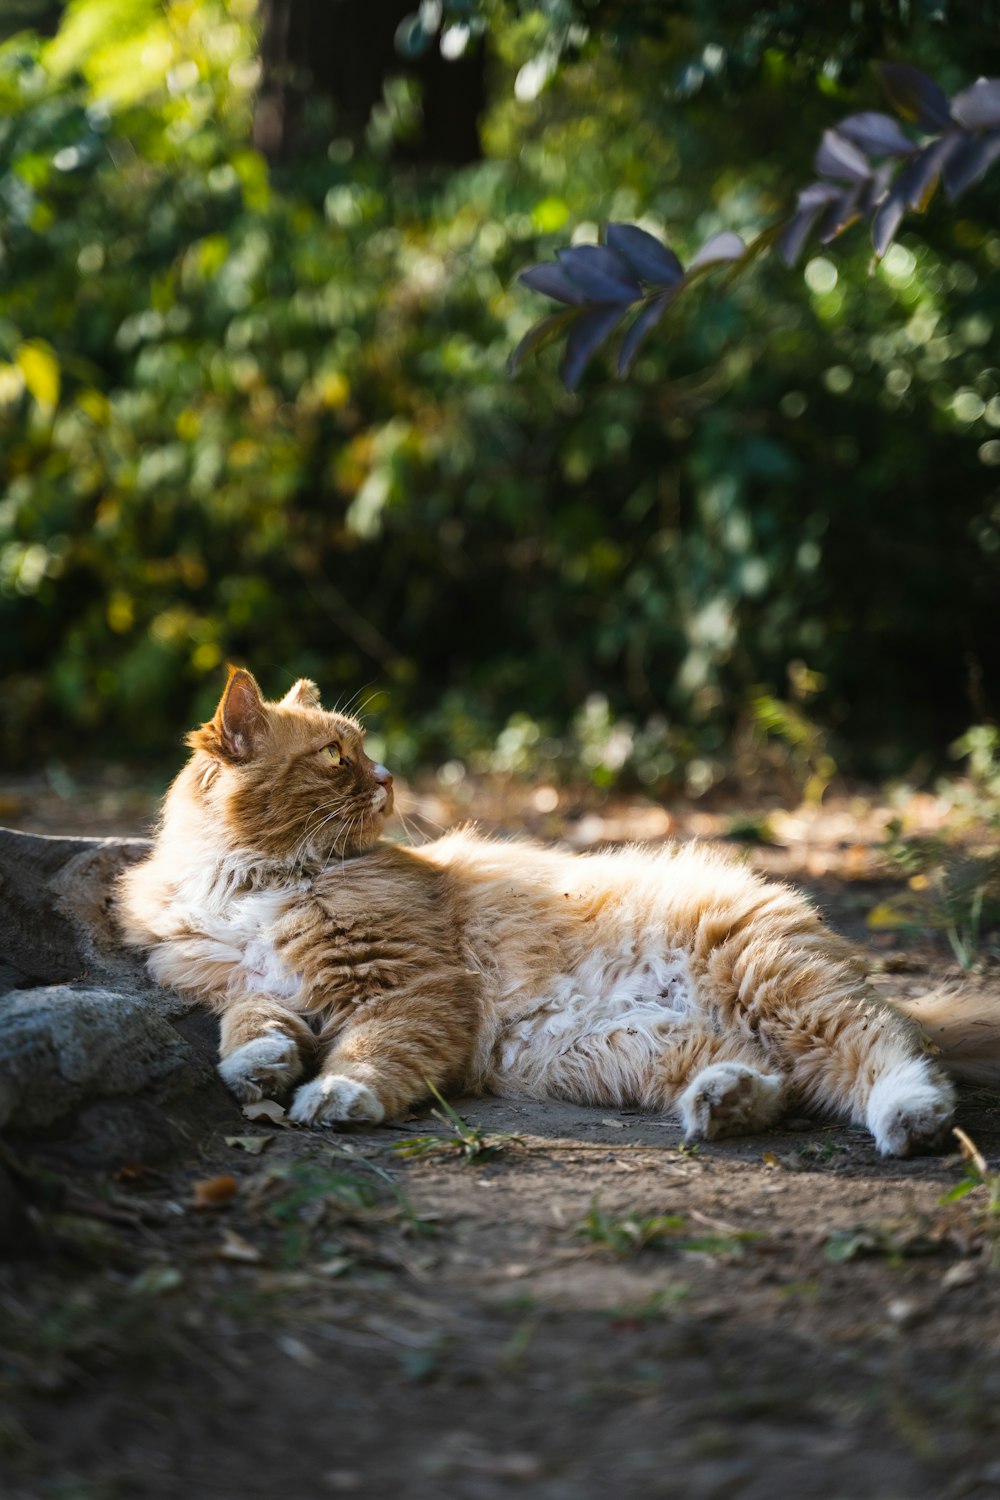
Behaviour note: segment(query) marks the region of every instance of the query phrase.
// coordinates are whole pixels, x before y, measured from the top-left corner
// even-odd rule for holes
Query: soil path
[[[0,1268],[0,1492],[10,1500],[318,1500],[333,1495],[500,1500],[520,1493],[545,1500],[681,1495],[687,1500],[770,1500],[776,1495],[874,1500],[984,1500],[1000,1495],[1000,1210],[959,1155],[885,1163],[862,1131],[795,1119],[770,1136],[685,1148],[675,1123],[645,1113],[473,1098],[451,1102],[464,1123],[425,1111],[397,1128],[327,1134],[246,1118],[233,1135],[209,1130],[177,1165],[131,1162],[113,1177],[75,1177],[50,1204],[37,1186],[48,1251]],[[920,990],[955,981],[997,992],[998,965],[986,946],[975,972],[962,974],[941,934],[872,935],[865,915],[901,888],[872,854],[881,826],[872,809],[843,805],[796,843],[793,821],[754,857],[816,891],[832,923],[867,942],[885,988]],[[959,1122],[995,1169],[1000,1150],[1000,1099],[977,1090],[964,1095]],[[629,837],[650,809],[583,809],[562,836],[590,817],[595,838]],[[533,823],[532,804],[507,813],[506,826]],[[86,831],[111,832],[114,824],[90,817]]]

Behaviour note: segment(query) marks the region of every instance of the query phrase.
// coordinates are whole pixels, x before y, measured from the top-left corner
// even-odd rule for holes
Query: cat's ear
[[[256,681],[248,671],[231,667],[228,682],[212,720],[188,737],[190,744],[222,759],[237,761],[246,760],[252,754],[255,742],[264,724],[265,715],[263,699]]]
[[[298,707],[310,709],[320,708],[320,690],[314,682],[305,678],[299,678],[279,702],[279,707]]]

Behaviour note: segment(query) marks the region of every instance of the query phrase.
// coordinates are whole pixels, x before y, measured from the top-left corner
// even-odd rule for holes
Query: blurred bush
[[[0,438],[6,480],[0,508],[0,710],[5,757],[168,754],[189,722],[211,712],[226,658],[248,663],[275,693],[301,672],[319,679],[328,698],[361,696],[399,766],[426,757],[532,764],[570,744],[601,780],[634,773],[653,786],[694,770],[696,790],[722,772],[733,727],[752,703],[786,697],[790,673],[813,672],[824,685],[808,705],[841,765],[889,771],[997,710],[996,606],[1000,541],[1000,239],[992,180],[903,238],[872,275],[862,234],[791,273],[768,261],[727,295],[695,297],[682,325],[666,322],[624,387],[595,367],[579,396],[565,395],[546,356],[512,383],[504,360],[542,307],[512,281],[516,270],[608,218],[637,218],[686,252],[720,227],[751,235],[790,206],[823,125],[849,101],[873,102],[771,46],[738,91],[664,87],[690,55],[696,33],[583,40],[550,85],[513,86],[542,46],[539,14],[495,13],[483,161],[449,174],[394,163],[393,130],[411,128],[412,96],[390,84],[364,150],[334,129],[318,149],[272,175],[247,142],[258,75],[251,0],[73,0],[51,40],[23,32],[0,47]],[[948,69],[946,27],[921,66]]]

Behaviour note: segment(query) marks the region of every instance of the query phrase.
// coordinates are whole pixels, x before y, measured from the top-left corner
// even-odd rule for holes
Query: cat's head
[[[317,687],[301,678],[279,702],[267,702],[250,672],[233,668],[213,718],[186,737],[195,753],[183,777],[185,798],[196,798],[201,822],[217,829],[220,840],[231,849],[251,850],[273,859],[295,863],[322,862],[372,846],[393,806],[392,775],[364,752],[364,730],[352,716],[322,710]]]

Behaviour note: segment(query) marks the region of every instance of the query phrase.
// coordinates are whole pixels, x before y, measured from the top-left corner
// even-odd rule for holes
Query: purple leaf
[[[865,186],[861,197],[860,210],[862,217],[869,217],[883,200],[892,181],[896,169],[893,161],[884,161],[876,168],[870,180]]]
[[[842,190],[830,182],[814,182],[799,191],[796,205],[797,211],[805,211],[818,210],[838,198]]]
[[[861,150],[875,156],[904,156],[912,154],[917,148],[915,143],[906,136],[896,121],[890,116],[880,112],[866,111],[849,116],[839,122],[836,129],[838,135],[847,139]]]
[[[840,190],[830,183],[812,183],[798,193],[796,213],[790,218],[781,233],[777,243],[778,252],[788,267],[794,266],[800,255],[811,230],[821,211],[840,196]]]
[[[700,248],[687,267],[687,276],[718,263],[738,259],[746,251],[746,244],[740,236],[732,232],[724,231],[711,236]]]
[[[907,207],[904,187],[901,181],[897,182],[880,205],[874,216],[871,234],[874,253],[879,260],[884,256],[894,238]]]
[[[528,357],[540,350],[557,337],[562,330],[578,315],[571,307],[558,313],[552,314],[531,327],[508,358],[507,366],[509,374],[515,375]]]
[[[597,308],[577,314],[570,329],[564,354],[560,366],[560,372],[566,389],[571,391],[575,389],[591,357],[619,323],[623,315],[621,304]]]
[[[964,138],[961,132],[953,131],[926,146],[901,172],[898,181],[907,206],[919,212],[924,212],[935,192],[942,169],[950,156],[959,146]]]
[[[619,223],[607,225],[606,238],[608,247],[622,255],[640,280],[651,285],[672,285],[680,281],[684,274],[681,262],[672,250],[651,234],[635,225]]]
[[[581,289],[571,282],[559,266],[552,263],[545,263],[528,268],[518,273],[518,280],[531,289],[562,302],[577,305],[584,303],[586,299]]]
[[[953,201],[983,175],[988,168],[1000,155],[1000,131],[993,131],[988,134],[966,137],[962,142],[945,160],[942,176],[944,190],[949,201]]]
[[[861,216],[859,202],[862,184],[857,183],[842,192],[829,206],[823,216],[819,226],[819,239],[822,244],[828,244]]]
[[[902,117],[930,133],[947,129],[952,123],[948,100],[942,89],[922,72],[907,64],[878,64],[877,71],[892,105]]]
[[[867,159],[854,143],[838,134],[836,130],[827,129],[824,133],[814,161],[814,169],[823,176],[854,182],[866,179],[871,174],[871,167]]]
[[[953,119],[967,130],[991,129],[1000,125],[1000,79],[980,78],[970,87],[953,96],[951,103],[951,114]]]
[[[626,261],[611,248],[597,245],[582,245],[559,251],[560,265],[572,283],[579,288],[588,302],[629,303],[641,298],[641,289]]]
[[[641,345],[650,331],[655,327],[675,298],[677,289],[672,289],[655,298],[642,309],[629,328],[622,342],[618,362],[618,374],[622,378],[629,373],[638,355]]]

